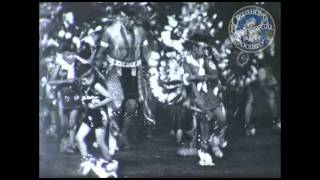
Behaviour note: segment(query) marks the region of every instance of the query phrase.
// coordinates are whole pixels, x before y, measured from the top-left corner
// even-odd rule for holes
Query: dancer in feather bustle
[[[269,47],[263,51],[253,54],[244,53],[234,47],[228,38],[226,39],[221,47],[221,52],[216,53],[219,57],[217,58],[221,74],[228,88],[228,92],[236,92],[236,98],[231,101],[237,106],[234,112],[234,116],[238,115],[239,109],[243,104],[238,104],[242,102],[242,98],[244,98],[244,122],[245,134],[249,136],[256,133],[255,123],[252,120],[253,104],[254,102],[253,85],[257,83],[266,97],[272,116],[274,130],[281,130],[281,125],[280,114],[278,111],[276,96],[276,92],[278,87],[278,83],[272,73],[271,60],[275,58],[274,53],[275,55],[274,43]]]
[[[206,54],[205,44],[201,42],[196,44],[191,43],[191,54],[187,55],[184,65],[185,74],[183,79],[185,85],[189,86],[189,90],[188,97],[184,104],[187,107],[192,108],[198,126],[200,131],[200,143],[198,153],[200,159],[199,164],[205,166],[214,164],[209,153],[210,149],[216,157],[221,158],[223,154],[220,148],[224,148],[227,144],[225,137],[225,134],[227,126],[225,108],[222,102],[221,88],[222,88],[215,65],[208,57]]]
[[[272,73],[271,60],[275,58],[274,53],[274,43],[265,50],[261,52],[256,53],[254,58],[259,62],[258,78],[258,82],[262,91],[266,97],[267,101],[272,117],[272,126],[274,130],[281,131],[281,119],[278,110],[278,106],[276,98],[276,94],[278,87],[278,83],[276,79]],[[246,135],[254,135],[256,130],[253,122],[251,117],[252,113],[252,109],[254,98],[252,90],[250,85],[247,90],[247,98],[245,112],[245,123]]]
[[[178,150],[178,154],[183,156],[196,155],[194,146],[197,134],[195,126],[200,125],[201,144],[199,153],[201,165],[213,165],[212,158],[208,152],[209,148],[217,157],[222,157],[223,154],[219,146],[226,146],[226,142],[224,138],[226,127],[226,119],[225,111],[219,96],[219,79],[213,63],[211,57],[205,55],[204,47],[198,44],[199,39],[193,39],[197,42],[192,44],[192,35],[193,37],[201,34],[207,38],[207,44],[212,45],[211,41],[215,31],[222,28],[224,22],[217,23],[217,29],[213,26],[212,22],[216,21],[216,14],[211,17],[208,14],[209,3],[200,4],[186,3],[182,10],[184,14],[178,17],[174,15],[167,16],[168,22],[161,33],[160,41],[167,47],[175,49],[175,52],[160,52],[161,58],[154,58],[158,65],[150,69],[151,76],[150,80],[152,92],[157,99],[162,103],[176,106],[182,104],[194,112],[191,124],[194,126],[190,129],[182,133],[193,136],[191,142],[184,145],[188,147],[183,147]],[[175,59],[177,63],[183,59],[187,59],[182,68],[175,63],[171,63],[171,59]],[[186,41],[191,43],[190,48],[186,51],[183,45]],[[167,59],[163,56],[174,53],[176,57]],[[214,125],[215,121],[218,128],[214,134]],[[186,121],[185,117],[182,124],[190,124]],[[182,116],[177,110],[175,115]],[[180,140],[180,132],[176,138]],[[183,80],[183,70],[186,73]],[[198,7],[194,9],[193,5]],[[185,76],[189,73],[189,77]],[[186,83],[183,86],[183,81]],[[210,126],[210,130],[207,128]]]

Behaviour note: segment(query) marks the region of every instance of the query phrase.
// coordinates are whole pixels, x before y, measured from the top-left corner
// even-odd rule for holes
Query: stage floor
[[[174,136],[170,136],[169,133],[158,133],[151,139],[146,139],[136,144],[132,149],[119,151],[116,157],[120,164],[119,169],[119,176],[122,177],[281,177],[281,156],[280,149],[281,141],[280,134],[271,130],[271,128],[263,127],[258,127],[257,134],[253,137],[246,137],[239,133],[229,134],[229,145],[226,150],[222,159],[215,160],[216,165],[212,167],[200,167],[197,163],[199,157],[181,157],[176,154],[177,146]],[[42,137],[42,144],[40,147],[40,162],[39,177],[80,177],[77,172],[80,162],[80,153],[73,155],[63,154],[58,152],[58,144],[52,140]],[[87,177],[96,177],[93,174]]]

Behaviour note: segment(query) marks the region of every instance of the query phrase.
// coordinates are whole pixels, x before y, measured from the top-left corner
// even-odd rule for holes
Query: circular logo
[[[246,6],[235,12],[230,21],[228,31],[229,29],[229,36],[232,43],[239,49],[245,52],[250,53],[254,53],[262,50],[269,46],[272,42],[274,38],[276,29],[274,20],[268,11],[260,7],[256,6]]]

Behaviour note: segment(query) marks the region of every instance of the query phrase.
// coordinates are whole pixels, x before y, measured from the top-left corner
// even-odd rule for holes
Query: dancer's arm
[[[113,102],[113,99],[110,94],[100,83],[96,83],[94,87],[97,92],[105,97],[105,99],[104,100],[94,104],[90,105],[91,107],[89,108],[93,109],[103,106],[111,102],[112,100]]]
[[[100,45],[99,52],[98,50],[96,58],[99,60],[103,60],[103,58],[105,55],[110,44],[110,37],[109,32],[108,34],[106,27],[103,34],[99,45]]]

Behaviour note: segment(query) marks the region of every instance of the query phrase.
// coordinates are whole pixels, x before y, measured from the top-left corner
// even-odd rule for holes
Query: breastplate
[[[136,28],[135,28],[133,32],[134,33],[129,33],[129,31],[124,31],[122,34],[121,31],[117,32],[114,33],[110,35],[111,41],[111,45],[108,53],[112,58],[123,61],[124,62],[133,62],[139,60],[141,55],[140,49],[141,41],[142,43],[142,38],[140,34]]]

